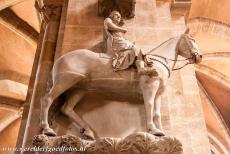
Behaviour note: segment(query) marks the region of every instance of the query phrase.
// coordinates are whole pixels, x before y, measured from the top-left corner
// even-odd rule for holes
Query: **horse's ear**
[[[185,34],[189,34],[190,29],[188,28],[187,28],[184,33]]]

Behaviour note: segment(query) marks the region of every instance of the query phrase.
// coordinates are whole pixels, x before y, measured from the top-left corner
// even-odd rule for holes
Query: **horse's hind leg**
[[[93,132],[82,118],[76,113],[75,114],[74,108],[80,101],[84,96],[85,95],[85,91],[77,89],[73,90],[72,90],[68,93],[67,100],[64,105],[63,105],[61,109],[62,113],[69,117],[69,118],[81,127],[81,132],[83,136],[83,138],[88,139],[95,139],[94,134]]]
[[[40,99],[41,105],[40,120],[40,124],[42,129],[42,133],[47,135],[50,136],[56,136],[56,133],[49,127],[48,118],[48,112],[51,105],[54,100],[54,99],[58,97],[58,95],[53,95],[56,94],[61,94],[61,91],[60,90],[56,90],[55,87],[56,87],[54,84],[53,88],[51,88],[50,92]]]
[[[56,133],[49,127],[48,120],[48,112],[50,107],[54,100],[64,92],[71,87],[76,83],[82,79],[82,77],[76,77],[68,75],[64,76],[65,75],[60,75],[55,81],[52,87],[48,93],[40,100],[41,102],[40,123],[42,128],[42,133],[48,135],[52,136],[56,136]]]

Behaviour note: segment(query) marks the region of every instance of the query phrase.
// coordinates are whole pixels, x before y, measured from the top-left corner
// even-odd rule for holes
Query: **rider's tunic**
[[[120,70],[126,69],[131,65],[133,64],[138,53],[135,51],[135,47],[134,43],[124,38],[123,33],[109,30],[108,23],[108,22],[112,22],[110,18],[106,18],[104,22],[104,39],[106,43],[106,49],[107,53],[115,53],[112,61],[112,65],[115,71]]]

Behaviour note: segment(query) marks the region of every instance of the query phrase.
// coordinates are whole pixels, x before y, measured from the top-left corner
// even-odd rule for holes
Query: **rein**
[[[154,55],[148,54],[145,55],[149,55],[157,57],[164,59],[167,64],[167,61],[171,61],[175,62],[180,61],[186,61],[194,58],[195,56],[195,63],[196,61],[196,55],[200,54],[198,52],[194,52],[190,58],[181,59],[177,60],[179,59],[173,59],[165,57],[158,55],[152,54]],[[181,69],[190,64],[193,64],[190,62],[188,62],[182,66],[177,68],[173,68],[172,71],[180,70]],[[150,51],[150,53],[153,52],[153,51],[161,46],[172,39],[174,38],[171,38],[167,40],[162,43]],[[157,61],[161,63],[166,67],[169,72],[169,77],[170,75],[170,71],[168,70],[170,70],[168,66],[169,65],[166,65],[158,60],[150,58],[152,60],[153,60]],[[178,50],[178,45],[177,43],[176,50]],[[180,39],[181,41],[181,38]]]
[[[159,62],[164,65],[166,69],[167,69],[169,73],[169,78],[171,73],[170,72],[169,66],[167,65],[167,61],[171,61],[175,62],[180,61],[186,61],[190,59],[193,59],[195,56],[195,62],[196,60],[196,56],[198,53],[199,52],[194,52],[190,58],[181,59],[177,60],[179,59],[173,59],[165,57],[158,55],[150,55],[153,56],[158,57],[164,59],[166,63],[165,65],[163,62],[156,59],[152,57],[150,57],[151,60]],[[194,64],[190,62],[188,62],[182,66],[177,68],[173,68],[172,71],[180,70],[181,69],[190,64]],[[149,55],[151,54],[146,54]]]
[[[156,54],[152,55],[153,56],[159,57],[165,59],[166,60],[178,62],[176,61],[186,61],[193,58],[193,56],[189,58],[181,59],[177,60],[179,59],[176,60],[176,59],[167,58],[159,55],[154,55]]]
[[[193,59],[194,55],[195,57],[197,53],[196,53],[194,54],[193,55],[193,56],[189,58],[183,59],[179,60],[181,59],[177,60],[179,59],[175,60],[177,59],[172,59],[168,58],[158,55],[151,55],[154,56],[159,57],[164,59],[166,62],[167,60],[176,62],[179,61],[186,61],[190,59]],[[177,68],[173,68],[172,71],[180,70],[181,69],[190,64],[193,64],[189,62],[188,62],[182,66]]]
[[[189,63],[187,63],[182,66],[177,68],[173,68],[172,71],[180,70],[181,69],[190,64],[193,64],[191,63],[187,62]]]

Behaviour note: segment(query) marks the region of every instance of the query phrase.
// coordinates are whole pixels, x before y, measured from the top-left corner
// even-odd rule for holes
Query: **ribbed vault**
[[[204,108],[207,127],[211,134],[210,143],[218,149],[222,146],[217,146],[217,141],[215,144],[213,139],[218,139],[218,144],[221,143],[223,147],[227,147],[228,151],[230,146],[229,142],[230,132],[229,133],[230,123],[230,115],[229,117],[230,109],[230,72],[229,68],[230,62],[230,18],[229,13],[230,1],[226,0],[192,0],[192,3],[187,21],[187,26],[191,29],[191,33],[195,39],[204,57],[202,63],[196,66],[196,75],[199,82],[201,88],[204,93],[202,93],[202,101],[207,104],[203,106]],[[215,121],[212,114],[216,114],[217,120]],[[221,128],[216,128],[219,122],[223,123],[220,124]],[[225,149],[219,149],[219,152],[223,151]],[[211,113],[210,108],[213,108]]]
[[[35,0],[0,0],[0,58],[0,124],[0,146],[15,146],[18,133],[21,121],[22,108],[21,108],[25,101],[32,68],[35,53],[40,29],[39,20],[37,12],[34,6]]]

